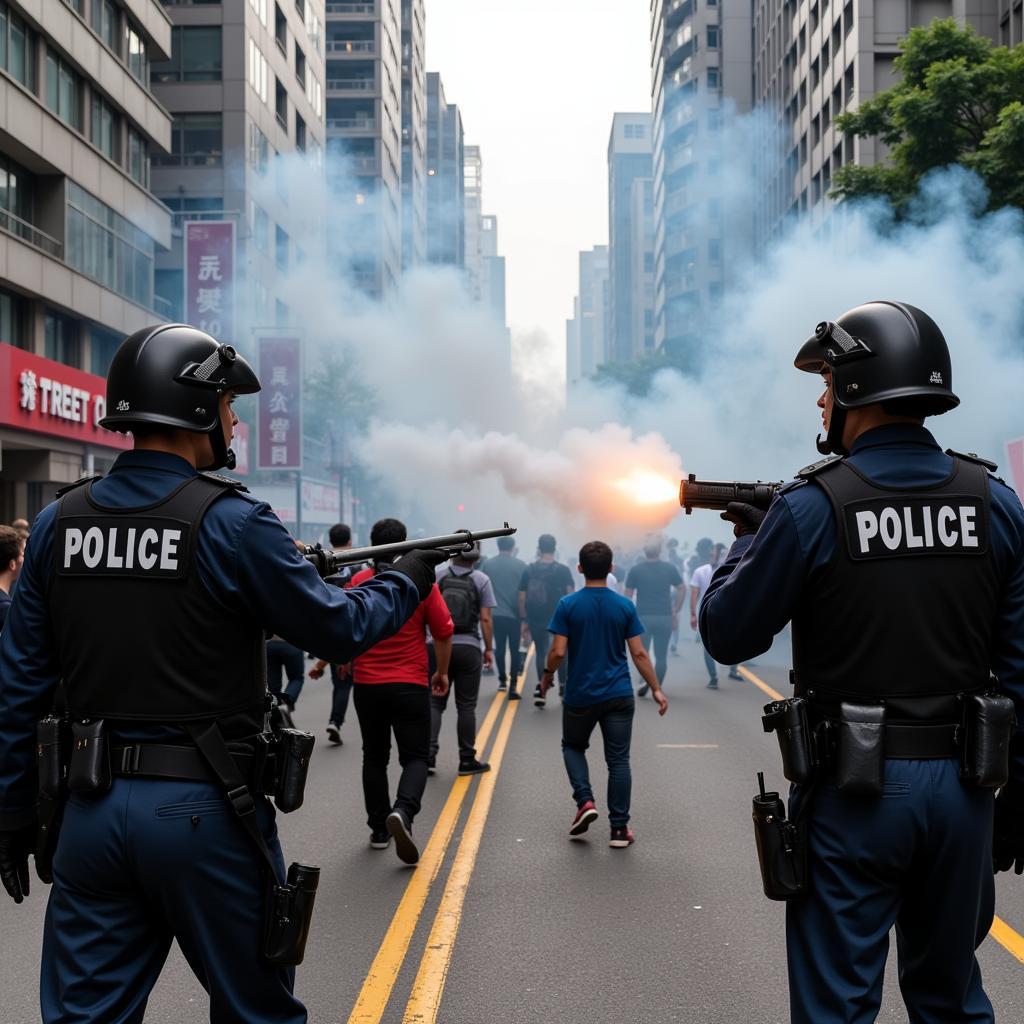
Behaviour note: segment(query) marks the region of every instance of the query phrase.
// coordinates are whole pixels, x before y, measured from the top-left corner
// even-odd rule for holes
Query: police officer
[[[321,581],[269,508],[231,481],[205,472],[232,465],[233,400],[261,389],[253,369],[233,349],[186,325],[165,325],[136,332],[122,343],[109,370],[105,427],[134,435],[134,450],[120,454],[107,478],[69,488],[36,519],[20,585],[0,645],[0,878],[17,904],[29,893],[28,855],[35,841],[35,723],[52,708],[58,681],[73,722],[103,722],[108,753],[88,768],[98,777],[69,799],[55,856],[43,938],[41,1001],[44,1022],[96,1021],[117,1024],[140,1021],[173,938],[210,996],[210,1019],[219,1022],[302,1022],[308,1015],[293,993],[294,969],[271,966],[261,955],[263,880],[255,830],[248,836],[186,731],[195,722],[214,722],[255,796],[255,814],[280,882],[285,868],[271,804],[258,788],[253,749],[267,709],[263,633],[270,632],[343,663],[399,629],[433,586],[436,555],[415,551],[360,589],[344,592]],[[50,874],[36,857],[44,882]]]
[[[1016,704],[1017,721],[1024,724],[1024,513],[1014,492],[990,474],[994,464],[941,450],[922,420],[957,407],[946,341],[931,317],[907,303],[874,300],[818,327],[796,356],[796,368],[823,376],[821,452],[834,457],[803,470],[765,512],[735,503],[722,516],[734,522],[737,539],[701,605],[700,629],[706,647],[720,663],[742,662],[765,652],[787,621],[793,620],[794,688],[810,703],[812,723],[827,723],[819,751],[825,765],[812,785],[794,787],[790,815],[807,810],[809,891],[786,905],[791,1020],[811,1024],[875,1021],[879,1009],[890,927],[896,925],[902,993],[912,1021],[922,1024],[994,1020],[975,955],[994,918],[994,869],[1024,866],[1024,754],[1019,727],[1007,785],[998,793],[993,823],[993,790],[960,780],[963,705],[991,687],[990,671]],[[865,762],[837,758],[860,751]],[[873,724],[857,733],[857,718]]]

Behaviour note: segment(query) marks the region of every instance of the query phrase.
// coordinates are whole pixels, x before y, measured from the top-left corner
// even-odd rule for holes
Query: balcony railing
[[[62,258],[62,243],[11,212],[0,208],[0,229],[17,237],[43,252],[58,259]]]
[[[197,210],[195,211],[173,211],[171,217],[172,232],[178,233],[182,231],[184,223],[188,221],[207,221],[238,220],[240,216],[239,210]]]
[[[372,78],[328,78],[326,82],[327,91],[365,92],[372,91],[376,88],[376,81]]]
[[[345,2],[345,0],[327,0],[326,9],[326,14],[374,14],[376,5],[372,2]]]
[[[173,303],[167,299],[154,293],[151,305],[153,311],[166,320],[173,320],[175,311]]]
[[[222,165],[222,152],[214,150],[183,153],[154,154],[152,158],[152,166],[161,166],[218,167]]]
[[[358,118],[327,118],[326,124],[328,129],[350,129],[371,130],[376,128],[376,117],[360,117]]]
[[[356,40],[328,39],[326,42],[326,52],[334,54],[356,53],[365,54],[372,54],[375,49],[375,42],[372,40]]]

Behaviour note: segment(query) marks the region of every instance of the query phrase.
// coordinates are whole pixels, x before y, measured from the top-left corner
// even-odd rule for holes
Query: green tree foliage
[[[990,191],[989,209],[1024,205],[1024,46],[996,47],[969,27],[962,28],[951,18],[913,29],[902,43],[903,52],[894,62],[901,79],[896,85],[864,103],[858,110],[842,114],[836,119],[837,127],[849,137],[876,137],[890,149],[886,161],[869,167],[849,163],[834,175],[832,198],[845,199],[878,196],[889,199],[898,217],[905,215],[924,174],[956,163],[977,172]]]

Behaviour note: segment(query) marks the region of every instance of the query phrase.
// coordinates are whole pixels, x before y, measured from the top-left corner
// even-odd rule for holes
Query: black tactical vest
[[[955,694],[984,687],[988,681],[993,633],[1002,582],[991,549],[990,497],[985,467],[955,456],[950,476],[936,487],[891,489],[871,482],[845,460],[836,460],[813,476],[830,498],[836,518],[837,546],[833,560],[820,574],[810,577],[793,622],[793,651],[796,692],[802,696],[811,692],[824,708],[845,699],[887,702],[889,721],[955,721],[959,714]]]
[[[160,503],[139,508],[115,509],[101,506],[92,495],[92,482],[66,492],[60,501],[55,525],[54,560],[49,597],[57,659],[72,716],[121,720],[179,721],[236,715],[258,722],[265,690],[264,635],[257,621],[218,602],[202,584],[196,562],[197,540],[203,516],[213,502],[231,491],[231,484],[200,475],[185,482]]]

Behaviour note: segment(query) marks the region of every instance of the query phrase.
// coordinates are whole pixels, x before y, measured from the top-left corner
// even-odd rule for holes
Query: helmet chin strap
[[[218,421],[217,427],[208,434],[214,458],[210,464],[198,468],[203,471],[214,471],[224,468],[232,471],[236,466],[236,456],[232,449],[227,446],[223,428]]]
[[[823,455],[834,454],[844,456],[849,454],[842,442],[842,436],[845,428],[846,416],[846,410],[833,405],[827,433],[823,441],[820,433],[817,437],[816,444],[818,452]]]

